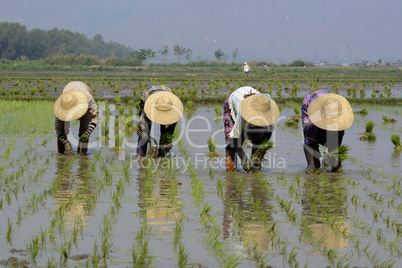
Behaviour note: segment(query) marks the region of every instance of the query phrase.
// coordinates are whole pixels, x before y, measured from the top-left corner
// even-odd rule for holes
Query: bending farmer
[[[140,118],[137,130],[138,137],[137,150],[137,156],[146,156],[148,143],[156,146],[156,151],[152,153],[152,157],[162,157],[167,155],[172,148],[172,143],[173,135],[176,124],[183,115],[183,107],[182,103],[178,97],[172,93],[170,88],[166,85],[154,85],[143,91],[139,110]],[[158,146],[155,141],[150,135],[152,122],[160,124],[160,141]]]
[[[66,153],[66,155],[73,155],[71,143],[68,141],[67,136],[70,130],[70,122],[74,120],[80,120],[79,133],[79,143],[77,151],[82,154],[87,154],[89,137],[97,125],[98,124],[99,116],[96,103],[92,96],[92,91],[85,83],[78,81],[74,81],[67,84],[63,90],[62,94],[59,96],[54,105],[54,113],[56,117],[54,130],[57,137],[57,145],[59,153]]]
[[[264,158],[265,150],[262,154],[258,150],[262,144],[270,139],[273,129],[273,124],[276,123],[279,117],[279,110],[276,104],[268,94],[263,94],[251,87],[245,86],[234,91],[225,101],[223,110],[224,114],[223,118],[226,144],[226,169],[229,171],[236,169],[237,155],[242,160],[241,164],[244,170],[253,172],[257,170],[261,169],[261,164]],[[252,142],[251,165],[242,147],[245,138]]]
[[[342,96],[322,90],[318,90],[308,94],[303,101],[301,109],[301,113],[304,141],[304,151],[308,166],[305,173],[311,173],[320,168],[320,160],[321,154],[319,151],[319,146],[320,144],[327,147],[329,152],[333,152],[335,150],[341,145],[345,131],[344,130],[350,127],[353,123],[354,117],[352,109],[348,101]],[[339,161],[335,161],[331,166],[331,171],[334,172],[341,170],[342,163]]]

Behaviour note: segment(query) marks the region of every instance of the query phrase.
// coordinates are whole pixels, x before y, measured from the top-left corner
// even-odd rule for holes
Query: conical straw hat
[[[267,96],[262,94],[256,94],[243,99],[240,103],[240,113],[244,120],[253,125],[263,127],[275,124],[279,117],[280,112],[276,103]]]
[[[153,94],[149,96],[145,103],[144,108],[145,113],[148,118],[152,121],[158,124],[165,125],[169,125],[175,123],[180,120],[183,114],[183,105],[179,98],[171,92],[166,91],[162,91]]]
[[[352,108],[348,101],[344,97],[337,94],[330,93],[319,96],[311,102],[308,108],[308,116],[311,122],[316,126],[322,129],[330,131],[340,131],[344,130],[348,128],[352,125],[354,120],[354,116]]]
[[[54,113],[57,118],[62,121],[72,121],[80,118],[87,112],[89,100],[83,92],[78,90],[70,90],[60,95],[56,101],[54,105]]]

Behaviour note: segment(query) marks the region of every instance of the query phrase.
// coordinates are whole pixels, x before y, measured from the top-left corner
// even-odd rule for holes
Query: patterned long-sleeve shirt
[[[84,82],[79,81],[75,81],[68,83],[64,88],[62,94],[71,90],[78,90],[84,93],[88,99],[88,110],[91,115],[91,120],[89,128],[91,133],[98,123],[99,119],[99,115],[96,102],[95,101],[92,95],[92,91],[91,90]],[[64,122],[56,118],[55,123],[55,130],[56,136],[65,135]]]
[[[308,108],[311,103],[318,97],[322,95],[328,94],[330,92],[323,90],[318,90],[308,94],[304,99],[302,104],[301,111],[301,117],[302,121],[303,131],[305,138],[305,144],[309,144],[317,142],[318,138],[317,135],[318,127],[313,124],[309,118],[308,113]],[[345,133],[341,130],[341,134]]]
[[[244,99],[244,95],[255,93],[253,94],[259,94],[259,91],[249,86],[244,86],[234,91],[230,96],[228,100],[230,112],[231,112],[231,117],[233,118],[234,122],[233,128],[229,134],[229,138],[239,138],[244,127],[245,121],[242,117],[240,113],[240,102]]]
[[[172,92],[170,88],[166,85],[152,85],[142,93],[140,103],[140,111],[139,109],[140,116],[137,131],[137,133],[139,137],[143,137],[144,134],[148,135],[147,130],[149,129],[149,125],[152,123],[150,119],[146,116],[144,109],[144,107],[145,103],[149,96],[155,93],[162,91]]]

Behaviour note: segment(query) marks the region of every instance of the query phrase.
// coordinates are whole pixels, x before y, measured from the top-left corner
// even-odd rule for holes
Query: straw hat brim
[[[57,99],[55,103],[53,108],[54,114],[59,120],[64,121],[72,121],[80,118],[87,112],[88,108],[88,103],[89,101],[85,94],[81,91],[77,90],[70,90],[60,95]],[[62,102],[63,98],[68,95],[70,95],[75,99],[74,106],[68,107],[63,107]]]
[[[240,113],[243,119],[254,126],[258,126],[263,127],[275,124],[279,118],[279,113],[280,115],[279,109],[275,102],[267,96],[260,94],[256,94],[243,99],[240,103]],[[270,109],[267,109],[268,105],[260,105],[263,103],[267,104],[270,103]],[[262,101],[256,101],[260,98],[267,98]]]
[[[157,92],[149,96],[145,103],[144,108],[145,113],[148,118],[153,122],[163,125],[169,125],[175,123],[179,121],[183,114],[183,105],[181,101],[177,96],[170,92],[166,91],[160,91],[162,92]],[[156,103],[159,98],[169,98],[172,103],[172,109],[168,110],[160,110],[156,108]]]
[[[330,131],[341,131],[347,129],[352,125],[354,120],[354,116],[352,108],[349,102],[344,97],[337,94],[331,93],[327,93],[329,94],[320,95],[310,103],[307,113],[310,120],[313,124],[319,128]],[[337,116],[333,116],[328,119],[324,112],[322,112],[323,105],[331,99],[337,99],[340,105],[341,105],[342,113]]]

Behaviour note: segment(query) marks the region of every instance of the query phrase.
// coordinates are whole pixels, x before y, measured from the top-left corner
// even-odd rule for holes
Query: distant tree
[[[161,56],[163,60],[164,63],[165,61],[165,59],[168,54],[169,50],[168,49],[168,45],[166,45],[162,48],[164,49],[159,50],[158,52]]]
[[[379,59],[378,62],[378,63],[379,68],[382,64],[382,59]]]
[[[31,31],[27,31],[25,26],[15,23],[0,22],[0,58],[4,59],[13,60],[21,59],[21,57],[31,60],[42,59],[57,55],[72,55],[76,56],[85,55],[91,55],[100,57],[104,59],[113,55],[122,58],[127,58],[133,50],[118,43],[114,42],[105,43],[101,34],[96,34],[92,40],[88,39],[84,34],[78,32],[74,33],[68,30],[60,30],[56,28],[47,31],[39,29],[34,29]]]
[[[226,58],[223,52],[223,50],[222,52],[219,48],[218,50],[214,52],[216,58],[218,62],[221,62]]]
[[[235,60],[237,57],[239,50],[238,52],[238,48],[234,49],[232,53],[233,63],[234,65]]]
[[[150,49],[141,49],[138,51],[136,50],[130,53],[130,54],[133,59],[138,61],[141,62],[142,65],[144,61],[146,61],[151,58],[155,57],[156,52],[155,52]]]
[[[98,34],[95,35],[93,39],[93,41],[99,43],[103,44],[104,42],[103,36],[102,35],[98,33]]]
[[[178,62],[180,65],[181,61],[181,57],[186,53],[187,49],[183,47],[181,47],[178,45],[174,45],[174,55],[177,55],[178,57]]]
[[[307,65],[304,61],[300,59],[297,59],[295,60],[289,64],[289,66],[296,67],[302,67]]]
[[[193,51],[192,50],[188,48],[189,49],[186,49],[185,53],[185,57],[188,62],[191,62],[192,53]]]

